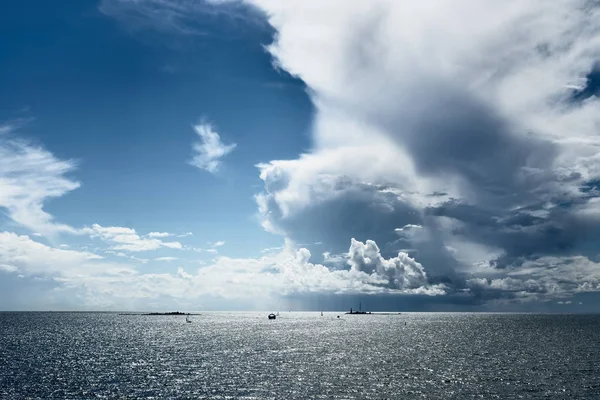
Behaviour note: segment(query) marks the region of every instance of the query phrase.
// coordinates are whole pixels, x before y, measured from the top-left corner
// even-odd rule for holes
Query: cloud
[[[165,232],[150,232],[147,236],[151,238],[156,238],[167,237],[172,236],[172,234]]]
[[[334,255],[327,251],[322,254],[323,256],[323,263],[326,264],[336,264],[338,265],[345,264],[347,254],[345,253]]]
[[[111,266],[107,263],[100,265],[95,263],[103,259],[103,257],[93,253],[50,247],[34,241],[25,235],[19,235],[9,232],[0,232],[0,264],[12,266],[13,272],[18,272],[27,275],[66,276],[76,276],[84,270],[86,274],[93,273],[103,274],[108,273],[122,273],[130,269],[120,266]]]
[[[224,245],[225,243],[225,241],[217,241],[215,242],[207,242],[207,244],[211,247],[208,249],[194,249],[194,251],[200,252],[204,251],[209,253],[216,254],[218,253],[218,247],[220,247]]]
[[[369,274],[387,278],[389,286],[408,290],[413,289],[418,289],[427,285],[427,277],[425,272],[423,266],[410,257],[405,253],[399,252],[397,256],[388,260],[384,259],[380,253],[380,249],[374,241],[368,240],[364,243],[357,241],[353,237],[348,255],[348,262],[352,270],[359,271]]]
[[[174,257],[159,257],[154,259],[156,261],[163,261],[168,262],[178,260],[178,258]]]
[[[63,196],[69,192],[78,188],[81,184],[66,176],[76,168],[76,162],[72,160],[59,160],[51,153],[41,147],[8,135],[1,135],[0,140],[0,207],[6,209],[9,217],[16,223],[34,232],[44,235],[54,235],[58,233],[78,233],[77,230],[67,225],[56,222],[52,216],[43,210],[44,203],[49,199]]]
[[[193,148],[196,154],[190,162],[190,164],[211,173],[215,173],[218,171],[221,164],[221,159],[236,148],[236,143],[226,145],[222,142],[218,133],[214,129],[212,125],[205,123],[197,125],[193,128],[200,138],[199,142],[194,143]]]
[[[587,273],[594,271],[594,243],[598,240],[600,183],[598,126],[600,122],[597,67],[600,54],[599,8],[586,1],[559,1],[550,9],[544,1],[439,1],[422,4],[393,1],[295,1],[255,0],[278,33],[269,49],[277,66],[304,81],[316,109],[311,151],[293,160],[275,160],[258,165],[266,189],[256,197],[264,228],[298,241],[322,240],[333,254],[342,251],[343,237],[374,238],[387,253],[406,248],[428,274],[429,282],[444,282],[456,290],[468,289],[473,275],[496,272],[496,283],[484,285],[485,289],[513,297],[511,269],[526,265],[539,272],[527,279],[552,284],[548,277],[555,268],[541,261],[553,256],[566,272],[592,261]],[[536,291],[535,299],[546,299],[564,292],[546,290],[544,297]],[[307,25],[319,35],[305,35]]]
[[[183,234],[177,234],[165,232],[151,232],[146,235],[146,236],[150,238],[154,238],[175,237],[186,237],[191,236],[194,234],[192,232],[188,232]]]
[[[26,125],[34,119],[32,118],[20,118],[0,123],[0,135],[7,135],[16,131]]]
[[[544,300],[548,301],[558,298],[569,298],[582,293],[596,292],[600,291],[600,264],[591,261],[585,257],[578,256],[572,257],[557,257],[548,256],[538,258],[533,261],[529,261],[501,272],[492,270],[487,273],[493,276],[467,279],[467,285],[476,296],[511,298],[516,301]]]
[[[162,34],[169,34],[181,36],[201,37],[215,33],[208,30],[204,24],[198,22],[198,16],[213,20],[217,18],[221,21],[225,20],[238,25],[242,23],[254,27],[266,25],[259,14],[242,2],[235,0],[175,0],[171,1],[159,0],[101,0],[99,7],[100,12],[119,21],[125,29],[132,31],[156,31]],[[218,32],[223,35],[229,34],[225,29]]]
[[[55,248],[34,241],[27,236],[21,236],[4,231],[0,236],[0,262],[2,273],[21,274],[26,277],[47,277],[57,284],[47,296],[56,295],[57,291],[63,291],[71,298],[75,293],[83,308],[91,307],[113,309],[129,305],[142,308],[154,299],[160,299],[162,306],[180,301],[197,301],[201,299],[242,300],[249,304],[255,301],[271,303],[287,296],[312,296],[317,294],[410,295],[436,296],[444,293],[444,287],[428,285],[424,271],[408,256],[400,254],[394,259],[382,259],[374,242],[363,243],[352,241],[347,261],[350,269],[332,271],[325,266],[309,262],[312,254],[305,248],[296,249],[287,247],[281,251],[258,258],[239,259],[220,257],[214,260],[213,264],[189,272],[179,267],[176,273],[144,273],[126,264],[112,263],[93,253]]]
[[[345,254],[349,238],[359,238],[355,247],[356,266],[338,271],[308,262],[304,250],[266,254],[262,261],[238,261],[263,268],[268,259],[291,265],[293,272],[303,268],[312,275],[294,281],[298,288],[344,285],[349,290],[403,290],[425,279],[429,288],[439,285],[446,294],[455,291],[477,301],[526,299],[538,301],[599,290],[596,281],[600,186],[598,63],[600,59],[600,10],[596,3],[583,0],[557,0],[550,8],[546,1],[442,0],[423,3],[388,0],[369,1],[249,0],[244,3],[260,8],[277,33],[268,49],[276,65],[304,82],[315,108],[311,150],[291,160],[273,160],[257,165],[265,189],[255,197],[264,228],[296,243],[320,241],[328,254]],[[206,3],[175,0],[106,1],[101,4],[103,12],[131,25],[194,36],[198,32],[193,20],[204,13]],[[234,148],[224,144],[210,126],[200,124],[196,129],[201,138],[192,164],[212,172],[218,169],[220,159]],[[272,276],[260,274],[260,283],[271,284]],[[219,258],[228,268],[239,262]],[[237,285],[239,276],[223,273]],[[254,270],[243,278],[257,278]],[[379,244],[376,251],[367,239]],[[317,34],[306,35],[307,27]]]
[[[399,234],[403,233],[417,229],[421,229],[422,227],[423,226],[412,224],[407,224],[401,228],[397,228],[396,227],[395,232]]]
[[[6,264],[0,264],[0,270],[11,273],[13,272],[17,272],[18,270],[18,268],[12,265]]]
[[[111,250],[117,250],[135,252],[156,250],[162,247],[177,249],[181,249],[184,247],[178,242],[165,242],[155,237],[141,237],[136,233],[135,229],[124,227],[104,227],[98,224],[93,224],[91,228],[83,229],[93,237],[99,237],[105,241],[112,243]]]

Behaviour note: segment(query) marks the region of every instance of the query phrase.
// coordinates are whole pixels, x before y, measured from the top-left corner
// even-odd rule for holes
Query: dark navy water
[[[0,313],[0,399],[73,399],[114,398],[197,399],[492,399],[600,399],[600,316],[499,314],[417,314],[352,316],[334,313],[284,313],[276,320],[267,320],[267,313],[207,313],[193,317],[193,323],[187,324],[182,316],[141,316],[100,313]]]

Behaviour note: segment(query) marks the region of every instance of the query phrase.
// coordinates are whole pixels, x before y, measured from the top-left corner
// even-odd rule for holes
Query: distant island
[[[356,311],[351,308],[350,307],[350,311],[345,313],[347,314],[358,315],[356,314],[363,315],[371,314],[373,313],[369,312],[362,311],[362,303],[363,302],[359,303],[359,311]]]
[[[138,313],[121,313],[118,315],[143,315],[162,316],[175,316],[196,315],[202,315],[200,314],[186,313],[175,311],[177,312],[164,312]]]

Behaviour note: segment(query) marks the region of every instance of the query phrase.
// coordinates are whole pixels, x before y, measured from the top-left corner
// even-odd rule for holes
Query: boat
[[[186,316],[186,323],[191,323],[192,322],[189,318],[189,316]]]
[[[323,312],[321,310],[321,316],[323,316]]]
[[[272,313],[268,315],[268,319],[270,320],[272,319],[276,319],[276,315]]]
[[[369,312],[362,311],[362,302],[360,302],[359,305],[359,309],[360,310],[356,311],[351,308],[349,312],[346,312],[346,314],[359,315],[364,315],[371,314],[373,313]]]

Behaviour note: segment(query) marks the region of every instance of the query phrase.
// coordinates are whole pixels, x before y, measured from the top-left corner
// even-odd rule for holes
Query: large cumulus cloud
[[[593,242],[598,239],[599,211],[596,198],[600,174],[597,129],[600,124],[596,71],[600,55],[600,10],[592,1],[555,1],[551,7],[544,1],[483,1],[477,0],[409,2],[389,1],[297,1],[253,0],[265,13],[278,34],[269,49],[277,66],[305,81],[316,108],[313,132],[314,149],[295,160],[276,160],[259,165],[266,189],[257,197],[265,228],[297,240],[321,239],[332,253],[343,251],[342,238],[374,239],[384,250],[408,249],[432,280],[448,281],[455,290],[481,298],[489,290],[512,299],[561,297],[596,288]],[[566,271],[586,271],[573,275],[573,283],[549,291],[557,264]],[[420,225],[420,234],[395,230],[408,225]]]

